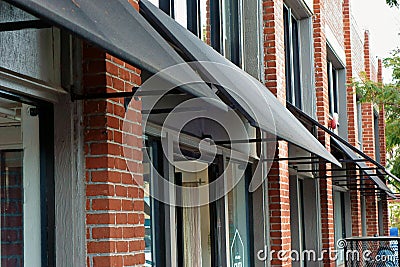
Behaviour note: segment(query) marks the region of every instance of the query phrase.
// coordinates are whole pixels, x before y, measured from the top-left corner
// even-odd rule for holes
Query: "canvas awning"
[[[325,159],[341,167],[341,165],[325,148],[284,106],[264,85],[228,60],[163,12],[148,1],[143,0],[139,3],[141,13],[165,39],[172,43],[178,49],[191,61],[196,62],[196,64],[191,65],[202,77],[206,81],[216,85],[219,91],[234,104],[235,108],[241,111],[253,125],[267,132],[273,133],[281,138]]]
[[[48,0],[5,0],[11,4],[18,7],[52,25],[64,29],[101,48],[112,55],[144,71],[154,74],[169,67],[186,63],[178,54],[152,27],[127,0],[98,0],[94,1]],[[187,80],[201,81],[200,77],[189,67],[181,67],[179,76],[168,72],[163,72],[165,81],[171,84],[185,84]],[[199,83],[182,86],[183,90],[197,97],[204,97],[217,98],[205,83]],[[3,28],[14,28],[6,27],[7,23],[2,23]],[[20,22],[8,22],[12,25]]]
[[[331,136],[332,144],[337,147],[338,150],[345,154],[348,160],[342,160],[343,163],[349,162],[353,162],[359,168],[362,173],[361,176],[365,176],[369,179],[373,181],[376,186],[376,190],[384,192],[391,198],[396,198],[392,191],[388,188],[386,184],[381,178],[385,178],[396,187],[392,180],[395,180],[400,183],[400,179],[395,176],[389,172],[386,168],[376,161],[357,148],[348,143],[347,141],[342,138],[310,116],[299,109],[289,104],[289,110],[301,119],[317,127],[326,132]],[[366,162],[371,163],[372,168],[366,164]],[[332,175],[331,178],[335,178]],[[361,190],[362,188],[358,188]]]

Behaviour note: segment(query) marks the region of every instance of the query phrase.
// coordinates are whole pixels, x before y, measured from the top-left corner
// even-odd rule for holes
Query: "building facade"
[[[364,74],[374,81],[382,81],[382,63],[370,53],[368,31],[360,31],[352,15],[350,0],[203,0],[99,1],[95,4],[84,1],[8,1],[0,1],[0,96],[1,266],[344,266],[346,260],[338,242],[349,237],[389,235],[387,200],[393,196],[387,185],[384,109],[369,103],[360,104],[351,82]],[[314,259],[296,258],[296,253],[306,251],[315,251]],[[337,250],[334,258],[328,253]]]

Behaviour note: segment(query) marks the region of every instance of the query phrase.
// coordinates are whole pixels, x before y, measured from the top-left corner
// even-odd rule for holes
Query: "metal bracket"
[[[51,28],[51,25],[41,20],[28,20],[26,21],[8,22],[0,23],[0,32],[13,31],[15,31],[27,29],[36,29]]]
[[[98,93],[80,94],[76,94],[72,92],[71,93],[71,99],[72,101],[81,100],[97,100],[101,99],[118,98],[131,98],[135,95],[136,89],[137,88],[132,88],[135,89],[131,92],[124,92],[104,93]]]

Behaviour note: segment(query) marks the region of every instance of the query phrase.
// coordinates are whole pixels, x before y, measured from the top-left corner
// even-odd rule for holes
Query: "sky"
[[[384,58],[390,56],[390,52],[394,49],[400,46],[400,9],[396,8],[391,8],[387,5],[385,0],[351,0],[351,8],[360,30],[370,30],[370,44],[371,54],[380,58]],[[383,75],[384,82],[391,82],[391,73],[390,69],[384,69]]]

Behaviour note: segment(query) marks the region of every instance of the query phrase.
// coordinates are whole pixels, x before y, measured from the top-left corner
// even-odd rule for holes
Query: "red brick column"
[[[349,84],[352,82],[353,74],[352,42],[351,21],[351,9],[350,0],[343,0],[343,20],[344,42],[345,51],[346,59],[346,76],[347,78],[346,83]],[[357,102],[356,98],[355,89],[353,86],[347,86],[347,105],[348,127],[348,141],[352,146],[358,147],[358,133]],[[353,190],[350,192],[351,204],[352,228],[352,236],[362,236],[361,207],[360,190]],[[359,174],[357,170],[354,174],[355,175]],[[356,167],[353,165],[354,169]]]
[[[314,42],[315,77],[315,83],[317,106],[317,118],[320,123],[327,127],[328,127],[329,114],[329,95],[328,88],[327,65],[327,54],[325,28],[326,22],[325,1],[321,0],[314,0],[313,34]],[[322,178],[320,182],[321,210],[321,217],[322,247],[324,250],[335,249],[334,238],[334,214],[333,203],[332,180],[331,178],[326,179]],[[318,132],[318,138],[323,145],[330,151],[330,136],[320,129]],[[332,174],[327,170],[331,168],[331,164],[321,162],[320,167],[319,174],[321,177]],[[328,253],[325,253],[323,261],[325,266],[334,266],[335,262],[330,259]]]
[[[142,168],[141,137],[142,133],[140,112],[141,104],[137,101],[132,105],[135,110],[130,110],[131,114],[136,114],[133,118],[131,134],[135,136],[136,144],[124,150],[130,154],[124,155],[122,140],[123,133],[122,128],[124,123],[125,111],[123,98],[102,100],[89,100],[84,102],[84,122],[85,130],[84,134],[86,167],[86,191],[87,201],[86,206],[87,214],[86,219],[87,237],[87,266],[130,266],[144,263],[144,214],[143,189],[135,182],[142,177]],[[85,43],[83,50],[83,84],[85,92],[112,92],[131,91],[132,87],[140,83],[140,71],[133,67]],[[125,156],[136,166],[128,171]]]
[[[263,0],[264,50],[265,83],[269,90],[275,94],[284,105],[286,100],[285,77],[285,60],[284,39],[283,0]],[[268,186],[270,217],[270,228],[271,234],[270,239],[271,245],[271,249],[277,251],[283,250],[290,251],[291,247],[290,214],[289,183],[288,161],[276,161],[273,165],[268,176],[269,181]],[[287,158],[288,154],[288,146],[287,142],[279,141],[277,145],[276,157]],[[277,253],[275,253],[270,266],[291,266],[290,260],[286,261],[279,260]]]
[[[379,116],[378,121],[379,125],[378,130],[379,128],[379,137],[380,157],[380,161],[381,165],[386,166],[386,144],[385,129],[386,125],[385,120],[385,110],[383,105],[382,104],[379,108]],[[387,236],[390,234],[390,224],[388,208],[388,202],[386,196],[382,197],[382,198],[383,230],[383,234]],[[378,71],[377,78],[379,83],[383,83],[382,74],[382,60],[378,58]]]
[[[375,160],[375,146],[374,123],[374,111],[372,103],[363,103],[362,106],[363,144],[363,151],[369,156]],[[377,197],[374,195],[368,195],[366,198],[366,213],[367,235],[372,236],[379,233],[378,228],[378,218]],[[371,77],[371,64],[370,57],[369,36],[369,32],[365,30],[364,39],[364,68],[368,79],[372,78]],[[367,181],[371,188],[375,187],[371,181]],[[369,164],[370,167],[375,167],[371,164]],[[370,194],[373,192],[367,192]]]

